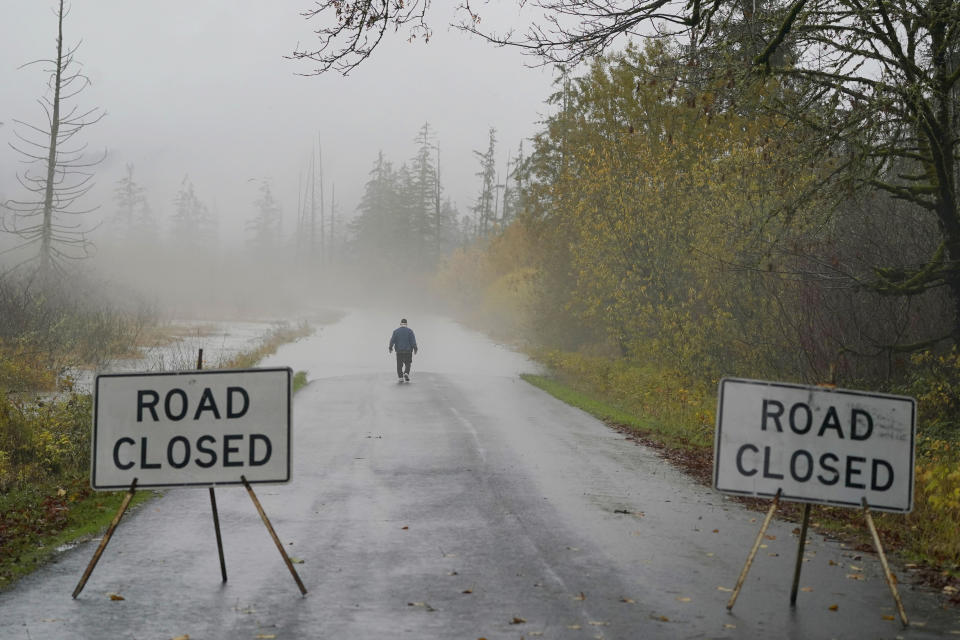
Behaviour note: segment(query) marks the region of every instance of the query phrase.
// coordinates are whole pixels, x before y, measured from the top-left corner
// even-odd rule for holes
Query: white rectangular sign
[[[735,494],[772,497],[782,488],[781,499],[844,506],[860,506],[864,497],[872,509],[909,513],[913,504],[916,403],[913,398],[865,392],[740,379],[723,379],[720,383],[715,439],[714,486],[718,491]]]
[[[104,374],[96,376],[92,444],[91,485],[95,490],[127,489],[136,477],[138,487],[239,484],[243,475],[251,483],[281,483],[289,481],[291,470],[291,368],[264,369],[159,373]]]

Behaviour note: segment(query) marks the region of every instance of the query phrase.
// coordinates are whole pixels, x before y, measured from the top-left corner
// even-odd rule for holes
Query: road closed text
[[[894,484],[894,468],[890,462],[879,458],[869,459],[860,455],[847,455],[843,457],[831,451],[816,455],[806,448],[798,448],[784,455],[782,450],[775,451],[769,444],[763,448],[749,442],[740,446],[735,456],[737,472],[747,478],[761,473],[765,479],[782,480],[788,476],[797,483],[819,483],[825,486],[841,485],[854,489],[865,489],[869,486],[872,491],[888,491]],[[760,421],[760,431],[773,430],[781,434],[787,429],[796,436],[795,440],[799,443],[808,438],[866,441],[872,436],[874,422],[870,412],[860,408],[852,408],[844,421],[834,406],[829,406],[819,415],[806,403],[800,401],[787,408],[781,401],[763,398]]]
[[[912,506],[915,403],[910,398],[754,381],[726,379],[721,384],[715,451],[714,484],[718,490],[732,493],[773,496],[779,489],[786,499],[858,506],[864,497],[877,509],[907,512]]]
[[[283,482],[289,479],[290,437],[290,369],[255,369],[243,371],[98,376],[95,409],[92,482],[94,488],[113,488],[129,485],[135,476],[140,487],[239,483],[241,474],[252,482]]]

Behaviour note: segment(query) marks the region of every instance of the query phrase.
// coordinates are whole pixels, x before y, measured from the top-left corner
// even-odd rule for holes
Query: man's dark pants
[[[412,362],[412,352],[408,351],[404,352],[398,350],[396,351],[397,365],[397,371],[398,377],[402,377],[404,373],[409,374]]]

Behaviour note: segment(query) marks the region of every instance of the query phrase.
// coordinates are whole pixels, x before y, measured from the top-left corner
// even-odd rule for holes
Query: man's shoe
[[[409,374],[405,373],[403,377],[405,381],[409,382]]]

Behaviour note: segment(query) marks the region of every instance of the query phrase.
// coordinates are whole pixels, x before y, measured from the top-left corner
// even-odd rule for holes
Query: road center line
[[[460,414],[460,412],[455,408],[451,406],[449,409],[459,422],[466,427],[472,438],[482,461],[486,463],[486,453],[484,448],[480,443],[477,430],[471,422]]]

